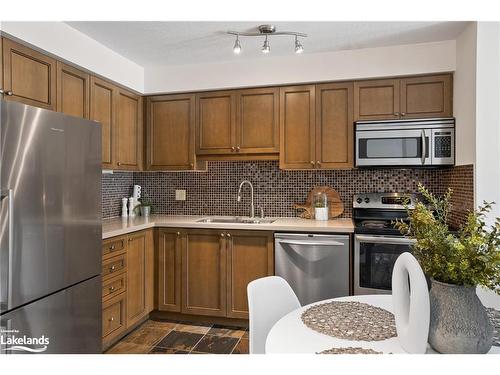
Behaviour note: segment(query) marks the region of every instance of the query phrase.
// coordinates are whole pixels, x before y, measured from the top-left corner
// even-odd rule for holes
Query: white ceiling
[[[264,56],[260,51],[264,38],[249,38],[241,37],[242,53],[237,56],[232,51],[235,37],[224,33],[228,30],[243,31],[254,31],[259,24],[273,23],[279,31],[296,31],[309,34],[302,42],[306,53],[314,53],[363,48],[430,42],[455,39],[466,26],[468,22],[266,22],[262,21],[250,22],[134,22],[114,21],[96,22],[78,21],[67,24],[138,64],[145,67],[169,65],[177,65],[240,60],[257,58],[262,59],[272,56],[293,55],[294,41],[293,37],[275,36],[270,39],[271,53]]]

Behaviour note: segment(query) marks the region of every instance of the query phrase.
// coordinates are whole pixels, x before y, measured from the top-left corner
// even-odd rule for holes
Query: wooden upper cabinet
[[[4,38],[3,41],[3,89],[6,94],[4,98],[8,100],[12,100],[39,107],[51,110],[56,110],[56,60],[15,42]]]
[[[353,83],[334,83],[316,86],[316,167],[325,169],[334,168],[351,168],[353,165]]]
[[[181,312],[181,256],[183,236],[180,229],[171,229],[159,228],[157,241],[158,247],[158,310],[162,311]]]
[[[116,100],[116,88],[110,83],[93,76],[92,75],[90,84],[91,86],[90,109],[90,119],[100,122],[102,126],[102,162],[103,168],[107,168],[111,169],[114,167],[115,159],[113,143]]]
[[[224,233],[214,230],[186,230],[182,252],[182,313],[215,316],[226,316],[226,250],[224,244]]]
[[[401,80],[401,118],[408,118],[437,117],[449,117],[453,115],[452,108],[452,99],[453,95],[452,86],[452,78],[450,74],[441,75],[418,77],[405,78]]]
[[[58,61],[57,64],[57,111],[73,116],[88,119],[90,115],[90,78],[89,74]]]
[[[313,169],[315,166],[315,159],[316,155],[315,148],[315,86],[311,85],[305,86],[284,87],[280,89],[280,168],[285,169]]]
[[[248,306],[247,287],[249,282],[259,278],[274,275],[273,236],[271,232],[253,231],[238,231],[234,230],[228,232],[229,236],[226,235],[227,253],[228,262],[227,269],[227,317],[236,318],[248,319]]]
[[[237,101],[236,152],[257,154],[262,153],[275,153],[279,152],[279,88],[265,88],[259,89],[238,90],[237,95]]]
[[[187,95],[174,95],[151,97],[147,99],[147,170],[187,170],[194,169],[195,149],[194,151],[195,131],[195,94],[189,94]]]
[[[217,92],[201,93],[196,95],[197,103],[196,107],[197,125],[196,150],[196,154],[228,154],[235,152],[236,134],[235,130],[236,112],[236,96],[234,91],[221,91]]]
[[[116,169],[137,170],[141,169],[142,163],[142,101],[141,97],[123,89],[117,88],[117,95],[116,114],[114,126],[114,144],[116,159]]]
[[[384,80],[358,81],[354,83],[354,116],[355,120],[399,119],[400,95],[400,79],[388,79]]]
[[[131,326],[140,320],[153,310],[154,270],[154,259],[153,234],[152,230],[146,230],[128,236],[127,261],[127,327]]]

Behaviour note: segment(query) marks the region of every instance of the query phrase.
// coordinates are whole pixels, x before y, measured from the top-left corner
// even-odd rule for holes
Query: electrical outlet
[[[185,201],[186,199],[186,190],[175,190],[175,200],[180,201]]]

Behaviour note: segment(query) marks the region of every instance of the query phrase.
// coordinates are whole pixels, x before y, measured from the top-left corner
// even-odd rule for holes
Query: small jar
[[[327,196],[324,192],[319,192],[315,194],[313,201],[314,212],[315,214],[315,219],[318,220],[323,221],[328,220],[328,201]]]

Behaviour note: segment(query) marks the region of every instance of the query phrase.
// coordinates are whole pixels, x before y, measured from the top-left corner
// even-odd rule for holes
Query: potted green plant
[[[419,190],[427,202],[417,201],[413,209],[408,209],[408,222],[399,221],[394,224],[405,236],[416,240],[412,250],[424,272],[431,279],[430,299],[431,313],[429,335],[429,342],[434,349],[442,353],[486,353],[491,348],[493,337],[493,327],[484,307],[476,294],[476,286],[480,285],[500,294],[500,218],[496,218],[494,225],[488,227],[485,222],[485,215],[491,210],[493,203],[484,202],[477,211],[469,212],[465,223],[456,234],[450,232],[448,222],[451,206],[452,189],[450,189],[440,198],[433,195],[423,186],[419,184]]]
[[[152,203],[151,199],[148,196],[144,196],[146,197],[139,198],[139,205],[137,205],[134,209],[140,211],[140,215],[146,217],[150,216],[150,215],[152,211]]]

